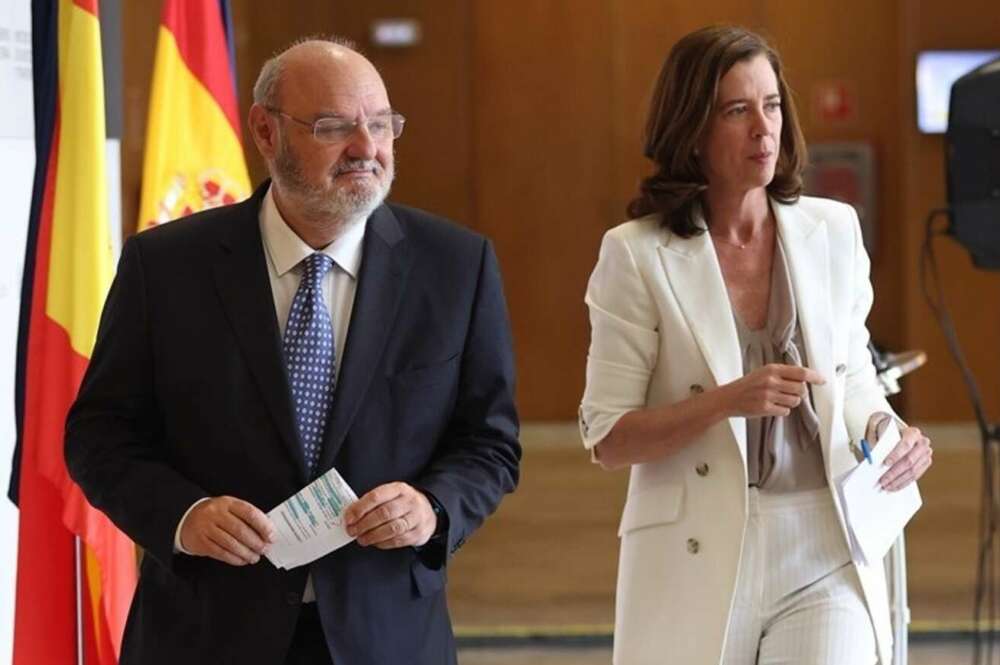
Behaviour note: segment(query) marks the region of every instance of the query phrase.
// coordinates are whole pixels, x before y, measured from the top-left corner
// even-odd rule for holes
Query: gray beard
[[[331,192],[307,182],[298,164],[287,145],[283,142],[275,159],[272,177],[281,190],[288,198],[293,199],[304,216],[318,222],[333,222],[336,226],[346,229],[359,222],[366,220],[384,201],[388,196],[394,176],[394,167],[387,169],[388,178],[384,185],[379,181],[375,187],[358,190],[351,190],[336,188]],[[342,167],[342,161],[333,168]]]

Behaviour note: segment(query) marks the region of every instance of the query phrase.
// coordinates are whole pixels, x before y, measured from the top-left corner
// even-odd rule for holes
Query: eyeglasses
[[[277,108],[265,107],[268,112],[278,115],[310,128],[315,139],[320,142],[329,144],[345,142],[351,138],[361,124],[365,125],[366,130],[373,140],[380,141],[399,138],[402,132],[406,117],[395,111],[384,112],[369,118],[363,123],[333,116],[323,117],[311,122],[300,119],[288,114]]]

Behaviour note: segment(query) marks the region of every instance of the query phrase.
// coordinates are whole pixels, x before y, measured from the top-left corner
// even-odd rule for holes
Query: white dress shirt
[[[269,189],[261,204],[260,225],[279,330],[283,337],[290,308],[301,279],[302,269],[301,262],[316,251],[303,241],[285,222],[279,212]],[[354,302],[358,275],[362,258],[362,244],[366,223],[362,221],[354,224],[332,243],[319,251],[329,256],[334,262],[333,268],[324,275],[322,286],[324,300],[332,319],[336,357],[336,374],[338,375]]]
[[[332,320],[335,350],[335,381],[339,371],[355,298],[358,276],[361,266],[364,235],[367,223],[363,220],[354,223],[341,235],[329,245],[319,250],[314,250],[289,227],[282,217],[269,188],[262,201],[259,217],[259,223],[279,332],[283,338],[290,309],[301,279],[303,268],[301,262],[316,251],[326,254],[334,261],[333,268],[324,275],[322,285],[323,297]],[[194,502],[181,519],[175,533],[174,546],[176,551],[189,554],[181,545],[180,538],[181,527],[192,509],[207,498]],[[310,575],[303,598],[303,602],[312,602],[315,598]],[[271,507],[257,507],[265,510]]]

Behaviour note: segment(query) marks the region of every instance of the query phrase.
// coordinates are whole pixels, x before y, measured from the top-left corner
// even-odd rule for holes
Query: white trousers
[[[738,583],[726,641],[724,665],[871,665],[877,661],[874,631],[854,567],[838,521],[829,488],[803,492],[773,494],[750,487],[747,525]]]

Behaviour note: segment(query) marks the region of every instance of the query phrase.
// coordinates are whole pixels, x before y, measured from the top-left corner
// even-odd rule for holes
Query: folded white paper
[[[268,513],[277,531],[275,540],[265,552],[265,556],[278,568],[290,569],[310,563],[354,540],[344,529],[342,515],[345,508],[357,499],[356,494],[335,469],[331,469]]]
[[[884,491],[877,482],[888,468],[883,466],[884,460],[900,440],[900,431],[894,423],[887,426],[885,432],[871,451],[872,463],[864,460],[837,480],[837,487],[845,514],[851,542],[852,558],[859,564],[879,564],[907,523],[923,504],[916,482],[911,483],[898,491]]]

